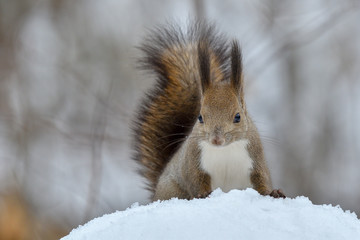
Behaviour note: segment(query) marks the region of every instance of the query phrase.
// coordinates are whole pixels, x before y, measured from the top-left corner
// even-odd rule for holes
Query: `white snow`
[[[220,190],[215,190],[208,199],[183,200],[175,199],[167,201],[158,201],[145,206],[134,205],[129,209],[97,218],[74,230],[62,240],[78,240],[85,239],[89,240],[134,239],[303,239],[329,240],[334,239],[360,239],[360,221],[355,214],[348,211],[343,211],[339,206],[335,207],[328,205],[313,205],[309,199],[305,197],[278,199],[261,196],[254,189],[241,190],[233,190],[228,193],[224,193]]]

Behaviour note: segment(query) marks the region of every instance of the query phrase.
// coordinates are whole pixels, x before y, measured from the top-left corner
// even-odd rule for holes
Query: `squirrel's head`
[[[244,138],[248,130],[248,120],[244,98],[244,90],[242,75],[241,53],[238,45],[236,41],[233,41],[231,51],[231,74],[230,79],[225,79],[218,82],[211,81],[211,76],[210,55],[206,46],[199,44],[199,53],[198,51],[199,60],[201,83],[201,106],[197,124],[197,128],[202,139],[203,140],[217,146],[225,146],[233,142]]]

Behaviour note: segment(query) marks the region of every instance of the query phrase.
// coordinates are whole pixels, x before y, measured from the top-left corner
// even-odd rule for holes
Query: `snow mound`
[[[97,218],[74,230],[62,240],[78,240],[85,239],[89,240],[134,239],[303,239],[324,239],[328,240],[335,239],[360,239],[360,221],[355,214],[348,211],[344,212],[341,208],[328,205],[313,205],[307,197],[298,197],[294,199],[276,199],[262,196],[252,189],[248,189],[243,191],[235,190],[225,194],[219,190],[214,191],[209,198],[205,199],[184,200],[174,199],[167,201],[160,201],[144,206],[134,205],[125,211],[117,212]]]

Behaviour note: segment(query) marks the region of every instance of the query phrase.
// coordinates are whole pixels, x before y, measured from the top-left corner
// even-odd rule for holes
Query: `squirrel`
[[[263,148],[258,131],[247,111],[244,95],[244,80],[241,51],[237,40],[228,41],[222,34],[218,34],[214,25],[202,22],[190,23],[186,32],[178,25],[173,24],[160,26],[151,32],[140,47],[144,55],[139,61],[142,69],[149,70],[156,75],[156,85],[146,95],[139,107],[133,126],[133,134],[134,138],[133,147],[135,152],[133,159],[140,163],[140,172],[148,183],[148,189],[152,194],[152,200],[166,200],[176,197],[182,199],[205,198],[216,188],[220,188],[225,192],[235,189],[253,188],[261,194],[284,198],[284,193],[279,189],[273,190],[269,171],[264,156]]]

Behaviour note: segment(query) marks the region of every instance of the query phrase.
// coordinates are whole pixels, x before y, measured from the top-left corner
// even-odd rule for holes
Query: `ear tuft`
[[[240,48],[238,42],[235,40],[232,41],[231,54],[231,84],[232,86],[239,95],[241,100],[241,103],[244,104],[244,85],[242,75],[242,57]]]
[[[210,60],[209,45],[207,41],[199,41],[198,48],[198,57],[200,74],[201,86],[201,90],[203,94],[210,86]]]

